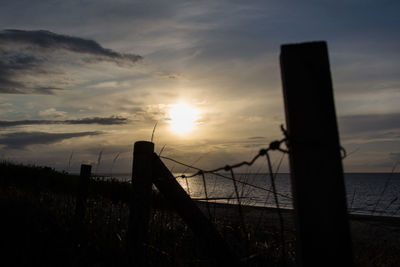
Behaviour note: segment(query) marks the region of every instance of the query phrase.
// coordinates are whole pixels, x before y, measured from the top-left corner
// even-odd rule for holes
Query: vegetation
[[[61,173],[47,167],[26,166],[3,162],[0,165],[0,206],[3,224],[1,230],[3,253],[4,266],[128,266],[126,245],[128,228],[130,184],[111,179],[91,179],[86,214],[83,224],[78,228],[75,219],[76,192],[78,188],[79,176]],[[240,257],[243,264],[249,266],[294,266],[294,239],[293,226],[289,218],[291,214],[286,214],[285,253],[283,258],[279,228],[275,213],[265,210],[247,207],[245,231],[234,206],[213,204],[211,210],[211,219],[228,244]],[[153,209],[151,215],[149,229],[149,239],[146,246],[148,266],[218,266],[184,222],[172,210],[161,196],[155,191],[153,195]],[[355,258],[359,266],[398,266],[400,259],[399,246],[395,240],[397,235],[390,234],[394,239],[377,239],[373,242],[364,236],[355,240]],[[375,238],[382,234],[377,230]],[[206,207],[199,202],[200,209]],[[358,227],[359,232],[364,232],[363,228]],[[400,228],[391,228],[390,232]]]

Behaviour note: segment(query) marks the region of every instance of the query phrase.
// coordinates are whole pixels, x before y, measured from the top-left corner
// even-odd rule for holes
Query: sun
[[[181,103],[173,105],[169,113],[170,121],[169,120],[170,126],[172,131],[179,134],[185,134],[193,130],[195,126],[198,119],[198,111],[194,108],[190,106],[185,103]]]

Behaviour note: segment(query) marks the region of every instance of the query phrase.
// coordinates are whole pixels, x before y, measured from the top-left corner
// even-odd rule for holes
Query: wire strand
[[[232,180],[232,178],[216,172],[205,171],[197,167],[188,165],[188,164],[178,161],[169,157],[161,156],[160,158],[185,166],[198,171],[198,172],[192,175],[183,175],[175,176],[175,178],[192,178],[200,175],[203,173],[208,173],[228,180]],[[238,180],[237,183],[238,183],[261,190],[268,192],[273,193],[273,191],[269,189],[263,187],[248,183],[248,182]],[[283,194],[277,192],[277,196],[278,195],[284,198],[291,199],[293,197]]]

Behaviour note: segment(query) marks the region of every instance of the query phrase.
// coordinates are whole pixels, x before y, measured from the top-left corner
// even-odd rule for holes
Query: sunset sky
[[[154,125],[158,122],[154,136],[157,153],[165,144],[164,155],[207,169],[250,159],[271,141],[283,138],[279,125],[285,123],[279,61],[280,45],[284,44],[318,40],[327,40],[328,44],[341,143],[350,155],[344,161],[345,172],[389,172],[400,157],[400,1],[127,1],[49,1],[0,1],[0,158],[16,162],[50,166],[60,170],[76,172],[81,163],[97,164],[98,156],[102,150],[101,164],[96,169],[100,172],[129,172],[131,168],[133,142],[143,140],[150,140]],[[177,127],[175,120],[184,120],[185,128]],[[281,156],[278,152],[273,158],[276,163]],[[280,171],[288,171],[286,161]],[[182,113],[190,118],[177,119]]]

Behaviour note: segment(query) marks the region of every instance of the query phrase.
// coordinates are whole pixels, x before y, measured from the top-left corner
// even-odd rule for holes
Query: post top
[[[328,42],[320,40],[322,41],[315,41],[296,43],[282,44],[281,46],[281,50],[292,49],[304,49],[308,48],[310,49],[314,49],[317,47],[327,47],[327,43]]]
[[[146,154],[153,153],[154,151],[154,143],[146,141],[136,141],[134,145],[134,153],[137,154]]]
[[[87,164],[81,164],[81,168],[83,168],[88,169],[92,167],[91,165]]]
[[[81,175],[90,176],[92,166],[87,164],[81,164],[81,168],[80,171]]]

